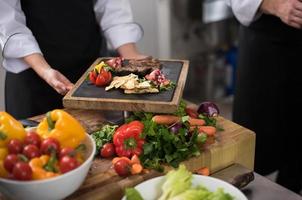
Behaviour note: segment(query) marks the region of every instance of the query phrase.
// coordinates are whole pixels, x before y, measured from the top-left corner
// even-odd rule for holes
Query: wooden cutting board
[[[99,64],[102,61],[110,58],[98,58],[76,83],[74,88],[67,93],[63,100],[64,107],[77,109],[108,110],[142,111],[157,113],[171,113],[175,112],[182,96],[188,72],[189,65],[189,61],[185,60],[160,60],[162,66],[162,70],[166,77],[177,84],[175,88],[167,91],[161,91],[160,93],[150,94],[124,94],[123,90],[119,89],[113,89],[106,92],[104,87],[97,87],[89,82],[86,78],[90,71],[92,71],[95,65]]]
[[[219,117],[218,124],[224,128],[224,131],[218,133],[215,142],[207,147],[198,157],[194,157],[184,162],[185,165],[192,171],[193,171],[202,167],[208,167],[211,173],[214,173],[231,165],[237,163],[253,171],[255,144],[255,134],[251,131],[247,129],[221,117]],[[123,189],[127,187],[131,187],[148,179],[161,175],[163,175],[155,171],[150,171],[146,173],[125,178],[119,177],[111,167],[111,160],[103,159],[97,159],[94,161],[88,176],[82,186],[74,194],[67,198],[72,200],[81,199],[89,200],[102,199],[111,200],[120,199],[123,195]],[[67,109],[65,110],[79,120],[89,133],[96,130],[106,122],[105,116],[108,116],[108,112],[102,111],[93,111],[81,110]],[[43,116],[32,118],[39,121]]]

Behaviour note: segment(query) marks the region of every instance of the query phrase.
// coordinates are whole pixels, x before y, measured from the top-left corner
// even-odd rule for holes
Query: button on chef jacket
[[[74,83],[81,76],[97,57],[101,56],[101,49],[104,43],[102,36],[104,36],[110,45],[115,49],[124,44],[137,42],[142,36],[142,30],[138,24],[134,23],[129,0],[0,0],[0,45],[2,50],[3,60],[2,66],[7,70],[5,93],[7,111],[11,111],[13,115],[18,118],[27,117],[45,112],[51,109],[62,106],[62,97],[36,75],[22,59],[22,57],[35,53],[41,53],[52,67],[58,70]]]

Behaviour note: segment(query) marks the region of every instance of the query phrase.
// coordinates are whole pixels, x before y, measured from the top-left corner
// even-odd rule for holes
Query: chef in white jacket
[[[137,59],[145,57],[137,51],[135,44],[142,36],[142,30],[138,24],[134,23],[131,11],[129,0],[0,0],[0,44],[3,55],[3,66],[7,71],[6,75],[5,90],[6,110],[17,118],[24,118],[43,113],[52,109],[62,107],[62,95],[72,88],[74,82],[81,76],[97,57],[102,56],[107,56],[105,41],[103,36],[120,55],[126,58],[135,58]]]
[[[302,90],[302,80],[300,70],[302,66],[301,57],[302,59],[302,2],[299,0],[226,0],[231,7],[236,18],[241,22],[239,46],[239,55],[233,117],[234,121],[256,132],[256,144],[255,171],[265,175],[277,170],[280,170],[276,181],[280,184],[296,192],[301,190],[302,178],[302,168],[301,143],[299,139],[301,134],[300,127],[301,117],[296,117],[297,114],[301,116]]]

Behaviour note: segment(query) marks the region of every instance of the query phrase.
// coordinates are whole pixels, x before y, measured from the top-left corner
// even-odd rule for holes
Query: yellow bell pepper
[[[6,171],[3,165],[3,161],[8,153],[7,147],[7,143],[8,143],[10,139],[18,139],[22,141],[24,138],[26,134],[26,132],[22,124],[12,117],[12,116],[5,112],[0,112],[0,177],[6,177],[8,173]]]
[[[62,110],[58,109],[52,111],[47,113],[45,118],[40,122],[37,128],[37,133],[44,139],[49,138],[53,138],[57,139],[60,143],[62,148],[66,147],[75,148],[84,140],[85,136],[85,131],[84,129],[78,121],[66,112]]]
[[[49,162],[50,157],[47,155],[43,155],[38,158],[33,158],[29,163],[30,166],[32,170],[33,174],[32,176],[33,180],[38,180],[45,179],[53,177],[60,175],[61,174],[45,170],[44,167],[44,166],[48,164]]]
[[[101,72],[99,71],[103,70],[101,69],[107,65],[103,62],[105,61],[103,61],[101,62],[94,67],[94,68],[98,74],[99,73]]]

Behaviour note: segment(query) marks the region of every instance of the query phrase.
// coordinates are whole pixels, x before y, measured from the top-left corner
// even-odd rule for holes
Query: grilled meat
[[[127,75],[132,73],[140,76],[143,77],[151,72],[156,69],[161,69],[161,63],[156,59],[146,59],[142,60],[123,60],[121,65],[118,66],[114,69],[116,74],[122,76]]]

